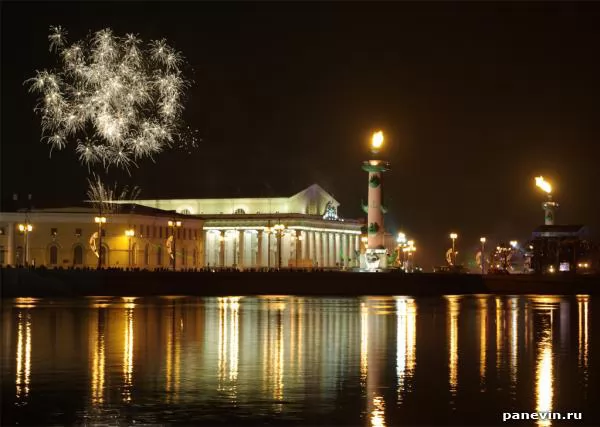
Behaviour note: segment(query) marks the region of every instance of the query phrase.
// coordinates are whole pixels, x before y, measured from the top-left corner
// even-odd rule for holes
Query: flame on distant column
[[[540,176],[535,178],[535,183],[537,187],[538,187],[548,194],[552,194],[552,188],[551,184],[544,179],[543,176]]]

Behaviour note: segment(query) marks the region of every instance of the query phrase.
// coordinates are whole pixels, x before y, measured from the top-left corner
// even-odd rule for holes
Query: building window
[[[75,236],[77,237],[81,237],[82,233],[82,229],[80,228],[76,228],[75,231]]]
[[[163,230],[162,226],[159,226],[159,238],[162,238],[163,236]]]
[[[134,243],[132,246],[131,253],[131,261],[132,265],[137,265],[137,244]]]
[[[0,227],[0,235],[5,235],[5,227]]]
[[[153,232],[152,236],[155,238],[157,234],[156,227],[157,226],[153,226]]]
[[[82,265],[83,263],[83,247],[80,245],[78,245],[74,247],[73,258],[73,264],[76,265]]]
[[[237,215],[245,214],[245,213],[244,209],[240,208],[239,208],[234,211],[234,214],[239,214]]]
[[[181,251],[182,265],[186,266],[186,248],[182,248]]]
[[[187,230],[185,227],[183,230],[183,239],[186,240],[187,238]]]
[[[188,209],[182,209],[180,212],[181,214],[186,215],[190,215],[191,213],[192,212]]]
[[[54,245],[50,247],[49,252],[49,264],[52,265],[57,265],[58,261],[58,247]]]
[[[57,228],[51,228],[51,232],[50,235],[52,236],[56,236],[57,234]]]
[[[196,266],[197,266],[197,250],[198,249],[194,248],[193,253],[193,265]]]
[[[146,227],[146,235],[149,239],[150,235],[150,227],[148,224]]]
[[[149,264],[149,244],[147,243],[144,248],[144,265],[148,266]]]
[[[181,239],[181,230],[179,227],[177,230],[177,239]]]
[[[157,264],[158,266],[162,266],[163,259],[162,252],[162,248],[160,245],[157,250]]]
[[[197,240],[198,236],[197,235],[197,231],[195,228],[194,233],[194,239]]]
[[[5,263],[5,250],[4,246],[0,246],[0,265],[6,264]]]

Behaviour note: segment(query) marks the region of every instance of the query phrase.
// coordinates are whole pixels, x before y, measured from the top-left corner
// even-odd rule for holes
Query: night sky
[[[1,54],[1,179],[2,201],[14,193],[33,193],[34,205],[62,205],[84,199],[89,171],[78,163],[72,146],[49,157],[48,147],[40,142],[40,118],[32,112],[37,99],[22,83],[39,69],[55,67],[58,57],[48,52],[48,26],[59,25],[68,28],[70,41],[85,37],[88,32],[110,27],[118,35],[135,32],[145,41],[164,37],[187,58],[186,75],[195,81],[187,96],[185,119],[203,139],[193,152],[170,151],[159,156],[156,163],[145,161],[129,175],[110,170],[109,180],[142,187],[141,198],[288,196],[316,182],[341,202],[340,215],[349,218],[362,218],[361,200],[366,200],[368,182],[360,162],[367,159],[370,133],[381,128],[387,137],[384,154],[393,164],[384,181],[385,202],[390,208],[385,227],[395,233],[400,227],[417,241],[418,259],[426,268],[442,263],[451,230],[459,233],[458,250],[473,253],[482,234],[492,241],[525,240],[543,220],[541,193],[534,188],[533,177],[541,174],[555,184],[558,203],[557,223],[586,223],[596,235],[600,227],[599,157],[600,117],[600,4],[470,2],[466,3],[189,3],[2,3]]]

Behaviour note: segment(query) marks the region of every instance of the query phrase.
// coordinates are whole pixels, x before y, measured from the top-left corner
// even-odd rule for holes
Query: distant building
[[[582,273],[590,271],[595,268],[594,252],[593,247],[589,240],[589,230],[582,225],[541,225],[532,233],[531,268],[537,273],[577,272]]]
[[[171,265],[171,256],[176,256],[176,268],[225,267],[248,268],[327,267],[358,266],[358,254],[360,250],[361,221],[344,219],[338,216],[339,203],[319,185],[315,184],[289,197],[267,198],[163,199],[119,201],[121,208],[119,214],[108,214],[103,229],[102,250],[104,265],[112,267],[167,268]],[[99,214],[90,207],[36,209],[19,212],[0,213],[0,265],[22,265],[25,260],[50,267],[96,267],[98,256],[93,236],[99,229],[93,218]],[[34,229],[28,234],[28,254],[25,258],[25,233],[19,230],[18,224],[31,223]],[[174,229],[168,226],[168,221],[179,221],[182,225]],[[134,230],[134,236],[126,236],[125,230]],[[175,254],[170,252],[174,246]]]

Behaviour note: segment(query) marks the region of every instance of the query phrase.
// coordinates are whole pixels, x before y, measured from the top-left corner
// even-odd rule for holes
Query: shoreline
[[[0,293],[2,298],[39,297],[129,296],[134,297],[171,295],[176,296],[223,296],[278,295],[323,296],[401,295],[424,296],[474,294],[526,294],[559,295],[600,294],[600,276],[596,275],[491,275],[420,273],[408,274],[395,272],[377,273],[330,271],[222,272],[127,271],[119,270],[31,270],[23,268],[2,268],[0,272]]]

